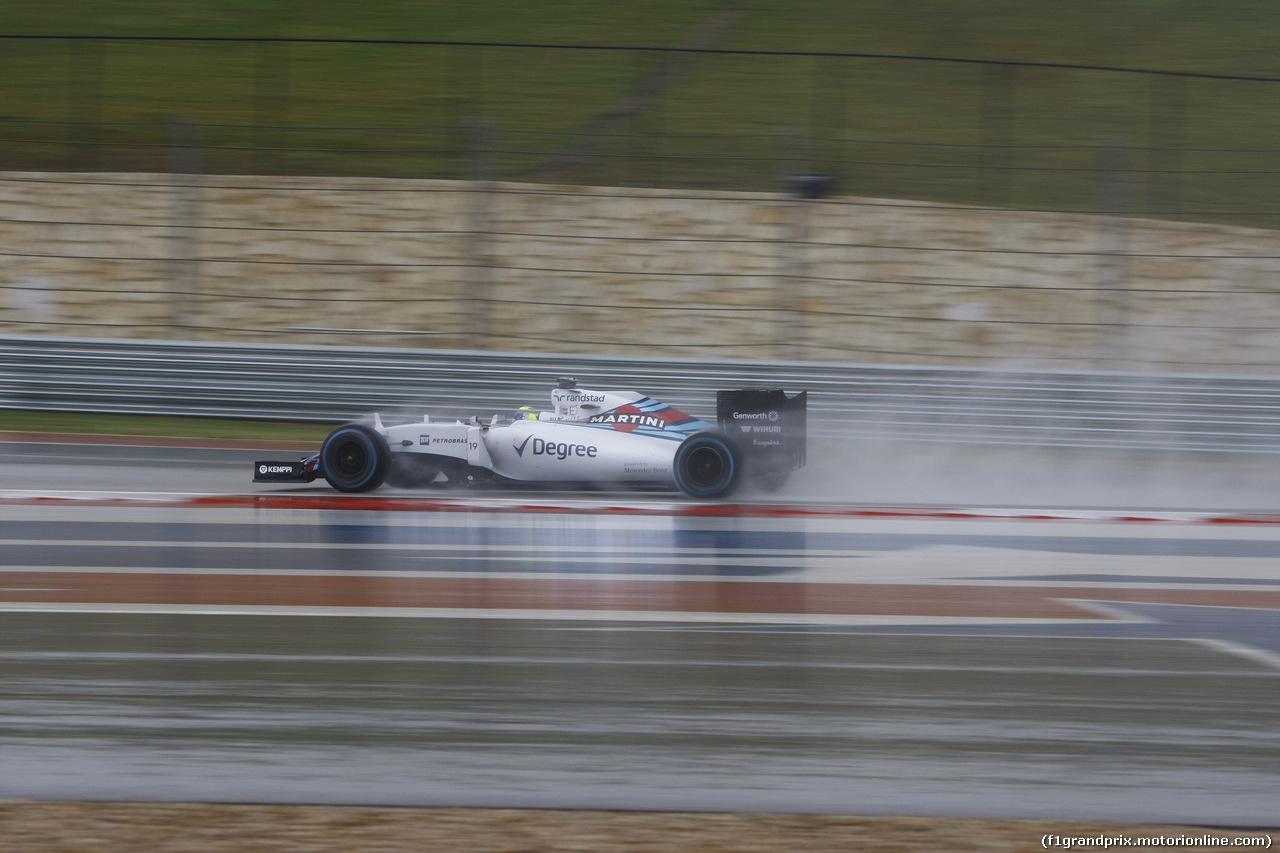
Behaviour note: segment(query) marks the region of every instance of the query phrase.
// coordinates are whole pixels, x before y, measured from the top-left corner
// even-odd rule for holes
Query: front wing
[[[255,461],[254,466],[254,482],[310,482],[316,479],[319,474],[319,453],[295,462],[270,460],[264,461]]]

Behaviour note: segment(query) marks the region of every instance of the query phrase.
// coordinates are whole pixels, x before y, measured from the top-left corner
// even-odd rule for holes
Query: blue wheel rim
[[[376,449],[367,435],[360,430],[348,429],[334,433],[327,439],[324,455],[326,470],[350,488],[360,488],[372,478],[377,467],[376,460]]]
[[[679,487],[690,494],[700,496],[713,496],[724,491],[733,483],[736,473],[736,468],[732,453],[726,443],[715,437],[696,437],[686,441],[679,450],[676,471]]]

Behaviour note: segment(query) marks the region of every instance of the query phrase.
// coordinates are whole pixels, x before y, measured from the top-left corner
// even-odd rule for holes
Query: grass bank
[[[174,143],[198,150],[199,169],[214,173],[466,177],[471,175],[577,183],[777,190],[780,176],[801,171],[834,174],[844,193],[1087,212],[1106,206],[1134,214],[1276,227],[1273,201],[1280,183],[1280,83],[1135,74],[1095,69],[993,66],[896,58],[781,56],[572,49],[576,45],[691,47],[755,51],[829,51],[1176,70],[1224,75],[1280,76],[1273,35],[1280,27],[1280,3],[1188,0],[1095,0],[1053,5],[974,0],[965,3],[815,0],[738,3],[660,1],[639,6],[566,0],[461,4],[339,0],[316,6],[199,0],[177,6],[132,0],[107,4],[78,0],[55,4],[18,0],[6,5],[5,32],[164,37],[393,39],[561,45],[556,48],[342,43],[5,41],[0,52],[0,168],[168,169]]]

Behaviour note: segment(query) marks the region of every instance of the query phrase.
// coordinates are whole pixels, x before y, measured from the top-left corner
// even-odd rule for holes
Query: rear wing
[[[803,468],[806,461],[807,439],[807,392],[800,392],[790,398],[782,389],[741,389],[717,391],[717,417],[721,431],[732,438],[747,455],[777,466],[793,469]]]

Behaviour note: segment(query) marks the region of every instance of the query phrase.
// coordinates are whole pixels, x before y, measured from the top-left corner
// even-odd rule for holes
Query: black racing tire
[[[730,440],[722,434],[713,432],[702,432],[685,439],[677,449],[673,465],[676,484],[687,495],[698,498],[728,497],[739,485],[742,475],[742,462],[740,453]]]
[[[321,467],[323,475],[333,488],[345,492],[368,492],[383,484],[390,467],[390,451],[385,438],[372,428],[359,424],[348,424],[334,430],[326,439],[321,450]]]
[[[411,488],[427,486],[438,478],[441,472],[440,468],[421,454],[400,452],[391,454],[390,464],[386,479],[388,485],[398,488]]]

